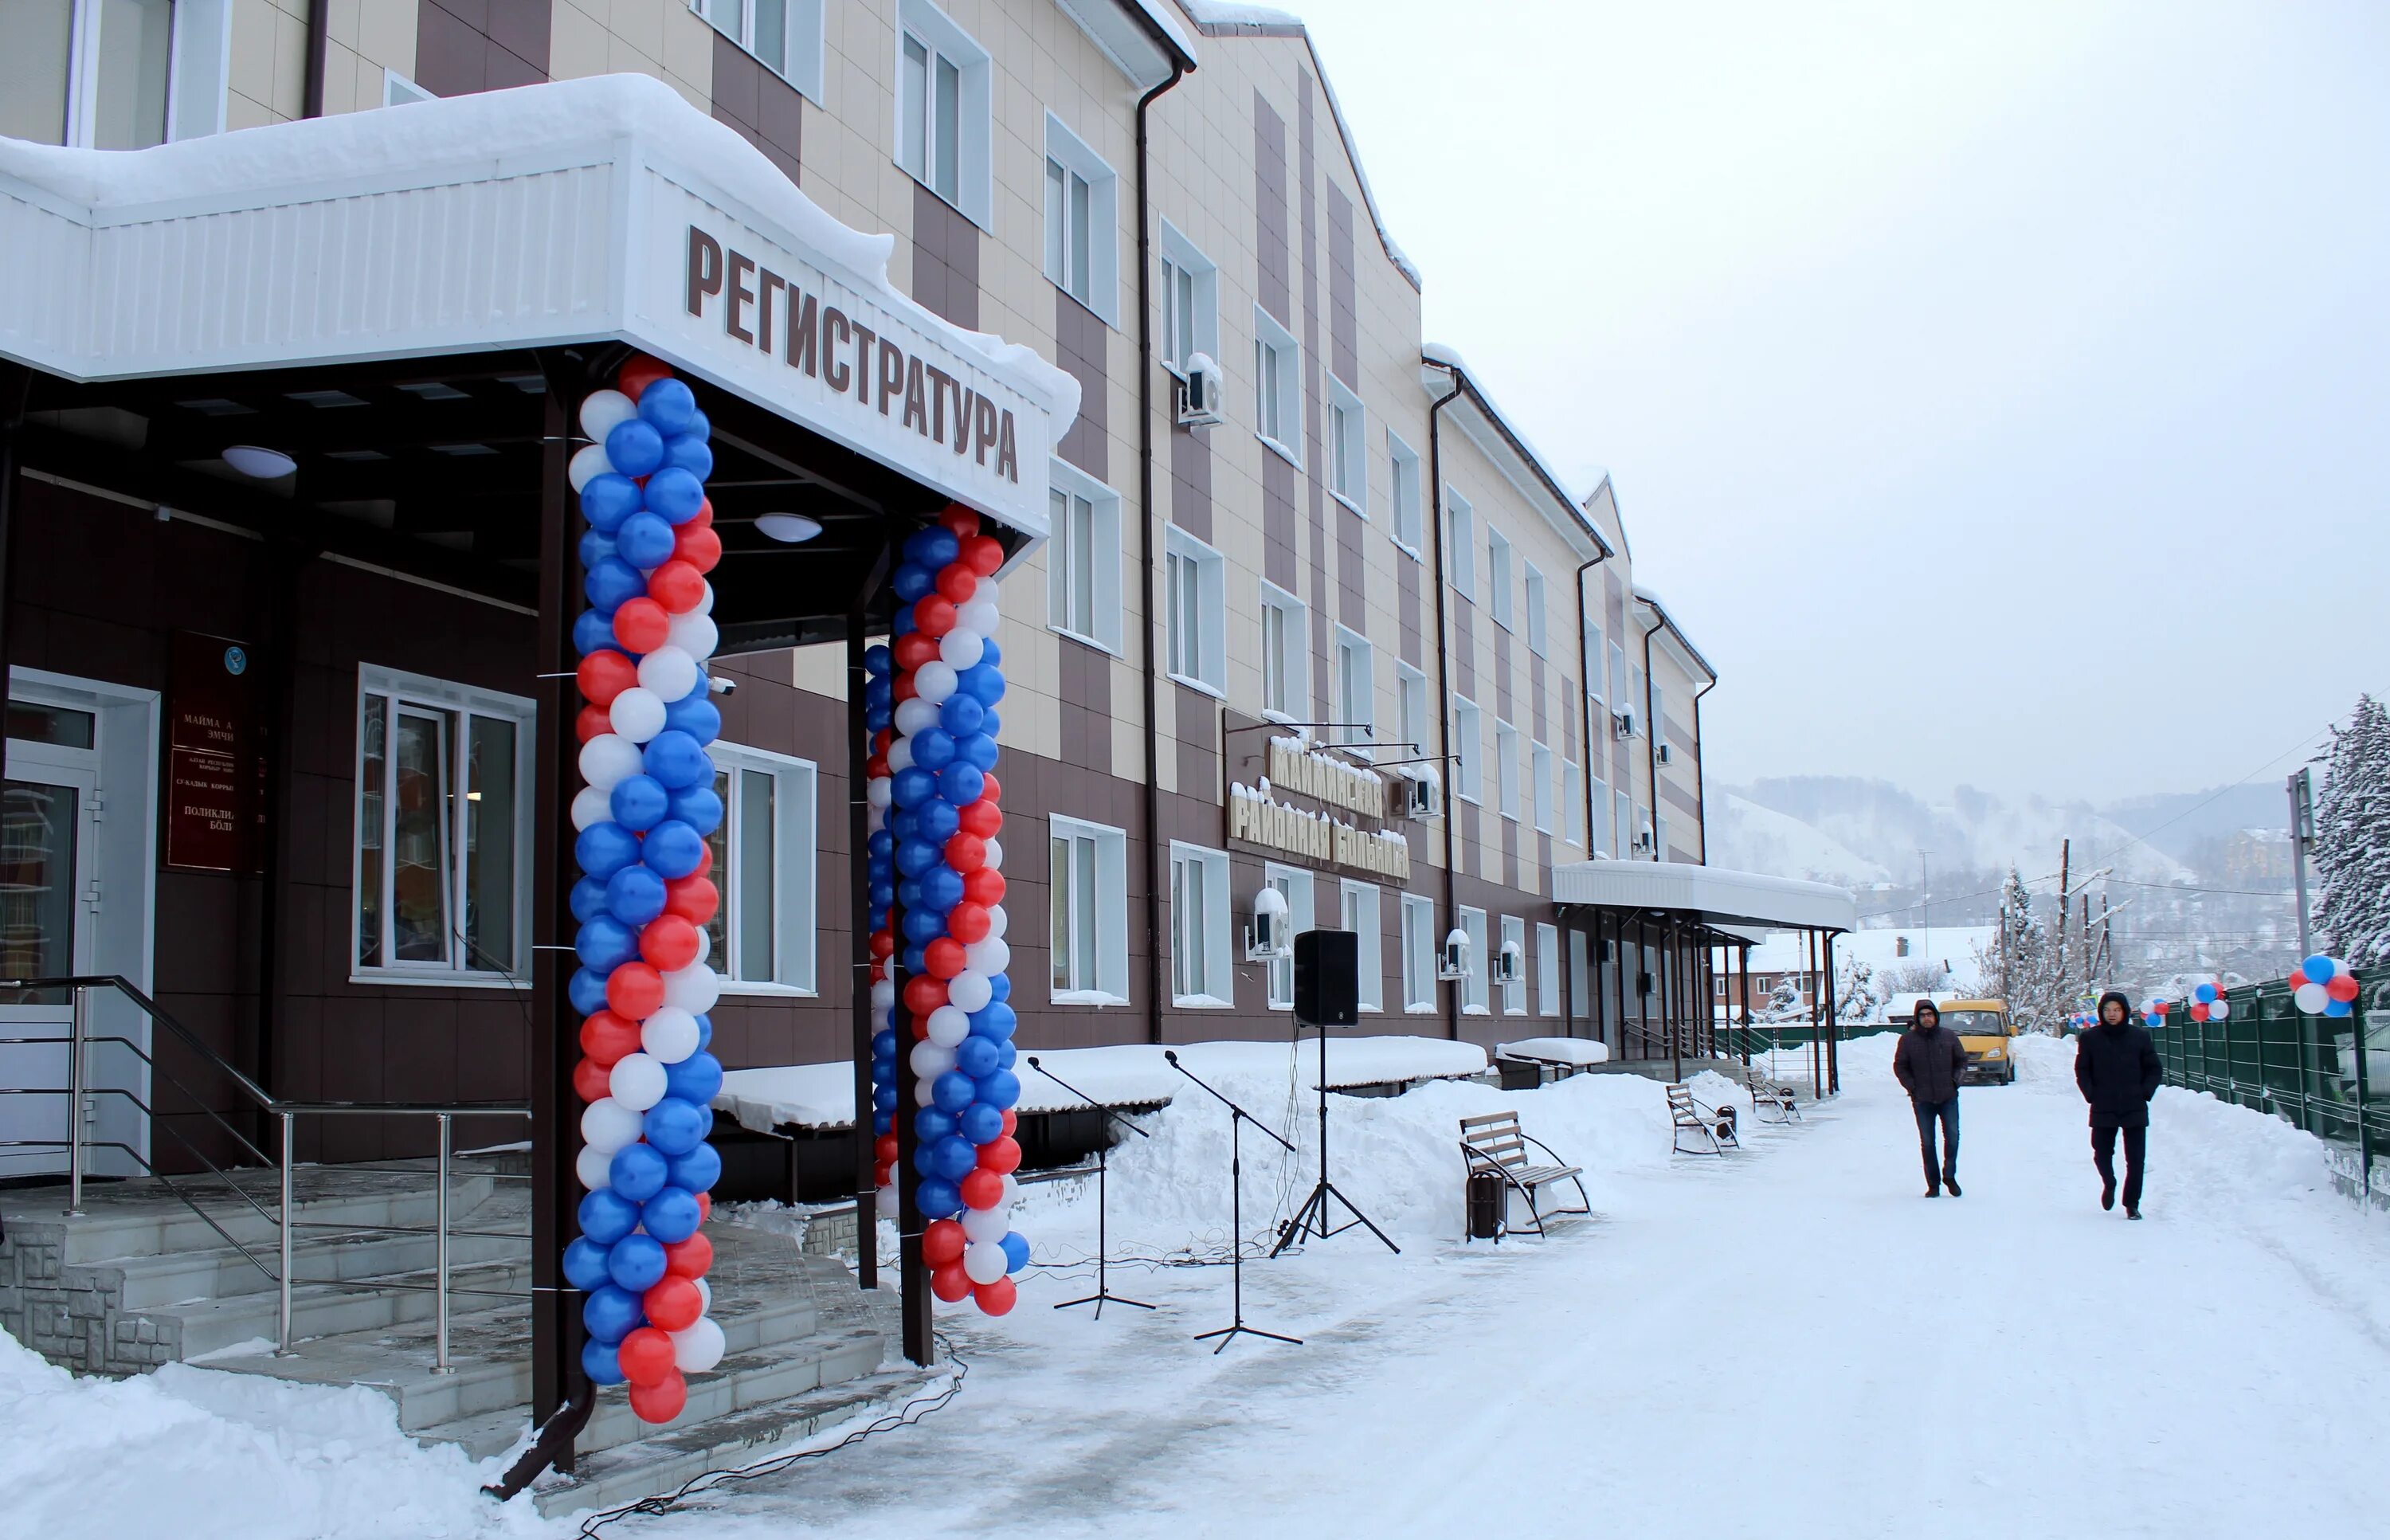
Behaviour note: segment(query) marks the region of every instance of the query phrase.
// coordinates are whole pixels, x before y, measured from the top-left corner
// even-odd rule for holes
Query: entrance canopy
[[[1668,913],[1723,930],[1744,928],[1847,931],[1857,929],[1856,903],[1849,891],[1826,883],[1728,870],[1700,865],[1626,860],[1594,860],[1555,866],[1552,895],[1559,905]]]

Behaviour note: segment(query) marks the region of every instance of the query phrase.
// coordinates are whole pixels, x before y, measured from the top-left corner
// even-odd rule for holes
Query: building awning
[[[1856,900],[1847,890],[1825,883],[1688,864],[1626,860],[1593,860],[1555,866],[1552,893],[1556,905],[1677,914],[1719,928],[1851,930],[1857,928]]]

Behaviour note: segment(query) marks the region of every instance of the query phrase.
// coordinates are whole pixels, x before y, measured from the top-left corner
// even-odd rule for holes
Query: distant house
[[[1838,975],[1845,975],[1854,957],[1869,966],[1877,1001],[1930,993],[1941,999],[1985,988],[1976,961],[1977,951],[1996,945],[1995,926],[1866,929],[1834,937],[1831,963]],[[1802,935],[1776,931],[1748,949],[1749,1008],[1757,1013],[1782,986],[1789,984],[1803,1010],[1815,1008],[1820,995],[1818,969],[1824,959],[1808,956]],[[1738,965],[1720,969],[1714,992],[1718,1006],[1739,1015],[1743,1004],[1741,967]],[[1870,1018],[1884,1020],[1882,1003]]]

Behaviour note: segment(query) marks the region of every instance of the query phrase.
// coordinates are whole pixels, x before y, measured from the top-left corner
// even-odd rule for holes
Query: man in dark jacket
[[[1912,1099],[1929,1198],[1937,1197],[1946,1186],[1952,1197],[1962,1196],[1956,1175],[1960,1132],[1958,1093],[1966,1065],[1966,1053],[1959,1035],[1941,1025],[1937,1007],[1930,1000],[1919,1001],[1910,1030],[1903,1033],[1896,1047],[1894,1063],[1895,1076]],[[1936,1123],[1942,1134],[1943,1151],[1936,1159]]]
[[[2099,1023],[2079,1034],[2075,1078],[2088,1107],[2095,1164],[2102,1182],[2101,1207],[2113,1210],[2118,1193],[2113,1156],[2121,1131],[2127,1160],[2122,1199],[2127,1218],[2138,1221],[2150,1102],[2163,1079],[2163,1067],[2147,1029],[2129,1022],[2130,1007],[2124,995],[2111,991],[2101,998]]]

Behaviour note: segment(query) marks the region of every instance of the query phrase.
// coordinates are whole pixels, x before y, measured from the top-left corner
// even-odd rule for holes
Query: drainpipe
[[[1578,566],[1575,575],[1575,593],[1579,607],[1580,705],[1584,760],[1582,788],[1586,802],[1585,831],[1588,859],[1597,853],[1590,836],[1595,824],[1593,796],[1596,741],[1591,732],[1590,690],[1592,661],[1587,653],[1584,621],[1587,611],[1585,583],[1587,572],[1609,559],[1613,552],[1600,548],[1595,558]]]
[[[330,0],[310,0],[307,22],[308,36],[302,117],[313,120],[323,115],[327,70]]]
[[[1653,828],[1653,862],[1665,860],[1658,837],[1659,811],[1661,786],[1657,776],[1656,750],[1663,728],[1654,718],[1651,697],[1653,674],[1651,661],[1651,638],[1665,622],[1664,617],[1643,632],[1642,642],[1646,692],[1644,703],[1647,730],[1647,773],[1652,799],[1650,815]]]
[[[1436,770],[1444,787],[1445,857],[1445,910],[1448,928],[1458,928],[1456,864],[1458,812],[1453,767],[1446,587],[1446,557],[1440,454],[1440,412],[1462,394],[1465,387],[1459,369],[1449,368],[1453,389],[1432,404],[1430,414],[1430,471],[1434,546],[1435,616],[1440,682],[1446,701],[1439,707],[1440,760]],[[1447,1011],[1447,1033],[1455,1041],[1459,1037],[1461,983],[1455,981]],[[1437,937],[1437,952],[1441,952],[1442,939]]]
[[[1161,890],[1167,877],[1159,826],[1157,696],[1154,580],[1155,548],[1152,313],[1150,293],[1151,272],[1151,213],[1149,197],[1149,108],[1161,96],[1177,84],[1191,67],[1158,34],[1156,40],[1173,58],[1170,77],[1139,97],[1136,109],[1135,171],[1137,211],[1137,330],[1141,559],[1139,574],[1144,640],[1141,674],[1144,751],[1143,815],[1149,859],[1145,912],[1149,1041],[1159,1045],[1163,1040],[1163,978]]]
[[[1707,841],[1704,755],[1700,720],[1700,705],[1702,698],[1717,685],[1717,679],[1714,674],[1708,683],[1696,692],[1692,699],[1692,712],[1695,738],[1696,797],[1702,841],[1701,865],[1707,866]]]

